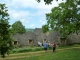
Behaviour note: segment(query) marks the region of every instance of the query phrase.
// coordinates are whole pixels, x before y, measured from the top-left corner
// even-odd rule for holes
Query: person
[[[42,43],[40,42],[38,42],[38,46],[41,47],[42,45]]]
[[[53,52],[55,52],[56,47],[56,43],[54,41],[53,46]]]
[[[47,45],[46,40],[43,44],[44,50],[47,51],[47,49],[48,43]]]
[[[48,47],[50,50],[50,41],[48,41]]]

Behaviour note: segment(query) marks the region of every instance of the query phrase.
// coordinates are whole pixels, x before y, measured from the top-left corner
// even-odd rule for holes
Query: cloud
[[[58,3],[62,1],[62,0],[61,1],[59,0],[59,2],[57,2],[54,0],[52,4],[53,5],[45,5],[45,2],[44,4],[43,0],[41,0],[41,2],[39,3],[35,0],[1,0],[1,3],[5,3],[8,8],[10,16],[10,23],[17,21],[15,20],[20,20],[25,26],[26,27],[39,27],[45,24],[46,22],[45,14],[50,12],[53,7],[58,6]],[[33,25],[35,24],[37,24],[38,25]],[[26,24],[27,23],[29,24]],[[39,26],[39,24],[40,24],[40,25]],[[33,24],[33,23],[34,23],[34,24]]]
[[[29,23],[29,21],[24,19],[20,20],[22,23]]]
[[[33,28],[35,25],[33,24],[29,27]]]
[[[11,16],[12,17],[16,19],[17,18],[19,18],[29,16],[31,15],[29,11],[26,11],[22,10],[24,11],[16,10],[13,10],[9,11],[9,12]]]
[[[40,24],[42,21],[43,20],[39,20]]]
[[[21,16],[17,13],[13,13],[12,16],[13,18],[17,18]]]
[[[46,24],[45,20],[39,20],[39,23],[43,24],[42,25]]]

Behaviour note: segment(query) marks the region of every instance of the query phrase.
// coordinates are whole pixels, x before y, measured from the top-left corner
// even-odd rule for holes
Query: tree
[[[16,22],[12,24],[12,30],[14,34],[17,33],[25,33],[26,31],[25,27],[24,27],[20,21],[16,21]]]
[[[44,0],[45,4],[49,4],[47,5],[51,4],[53,3],[51,2],[55,0],[45,0]],[[36,0],[37,2],[41,2],[41,0]],[[65,0],[61,0],[63,1]],[[57,1],[59,0],[56,0]]]
[[[80,26],[79,28],[80,24],[80,7],[77,6],[80,6],[80,0],[67,0],[66,2],[62,3],[60,3],[58,7],[52,8],[51,13],[47,13],[46,16],[47,24],[46,24],[49,28],[50,29],[56,30],[60,32],[63,38],[64,37],[65,37],[71,33],[75,33],[76,31],[76,34],[79,29],[80,31]],[[45,29],[46,30],[44,26],[42,29]]]
[[[42,28],[43,33],[47,32],[48,30],[49,32],[49,28],[48,25],[43,25]]]
[[[9,52],[9,51],[12,47],[12,39],[10,37],[10,29],[9,31],[10,26],[8,20],[9,20],[9,16],[7,8],[5,5],[6,4],[0,4],[0,53],[3,58],[5,57],[5,54]]]

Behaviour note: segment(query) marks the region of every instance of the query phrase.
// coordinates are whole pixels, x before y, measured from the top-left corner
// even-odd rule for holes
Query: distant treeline
[[[28,32],[32,32],[36,29],[29,28],[26,28],[26,31]]]

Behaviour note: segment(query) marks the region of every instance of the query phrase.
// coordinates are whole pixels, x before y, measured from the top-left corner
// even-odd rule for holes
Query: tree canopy
[[[47,5],[51,4],[53,3],[51,2],[55,0],[42,0],[46,3],[44,4],[49,4]],[[41,2],[41,0],[36,0],[37,2]],[[54,1],[58,1],[60,0],[56,0]],[[61,0],[63,1],[65,0]]]
[[[4,58],[6,53],[9,52],[9,51],[12,47],[12,39],[9,37],[11,36],[9,28],[10,28],[9,21],[8,23],[9,17],[9,16],[7,8],[5,5],[6,4],[0,4],[0,53],[3,58]]]
[[[16,22],[12,24],[12,30],[14,34],[17,33],[25,33],[26,31],[25,25],[24,27],[22,24],[22,22],[18,21],[16,21]]]
[[[46,16],[47,24],[46,24],[48,27],[48,29],[52,29],[58,31],[62,34],[62,37],[66,37],[67,35],[71,33],[75,33],[76,31],[76,34],[79,29],[80,31],[80,26],[79,28],[80,24],[80,0],[67,0],[66,2],[60,3],[58,7],[56,7],[52,8],[51,12],[46,14]],[[45,29],[46,30],[44,26],[43,29]],[[46,32],[46,31],[45,30],[45,32]]]
[[[49,32],[49,28],[47,24],[45,25],[43,25],[42,28],[43,33],[47,32],[48,30]]]

